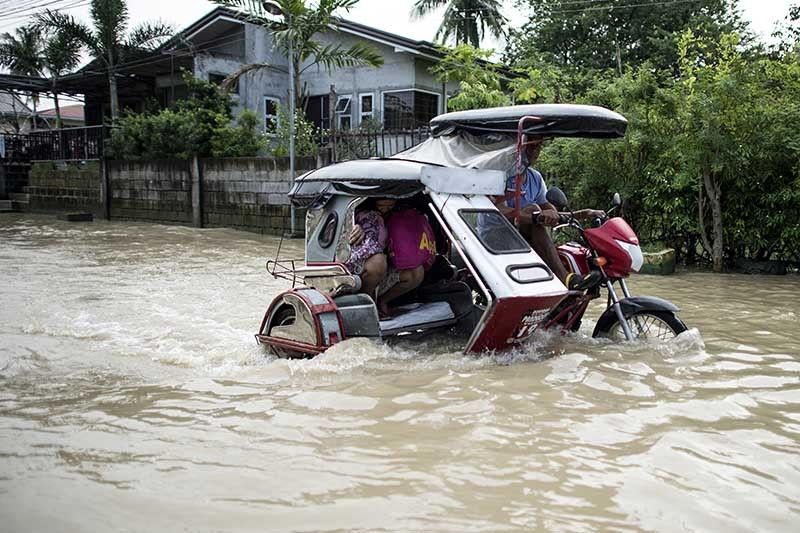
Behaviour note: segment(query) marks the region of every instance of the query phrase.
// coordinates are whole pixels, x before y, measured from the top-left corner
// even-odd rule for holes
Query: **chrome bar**
[[[606,286],[609,293],[609,297],[613,302],[612,307],[625,334],[627,341],[632,341],[635,339],[622,310],[621,305],[614,289],[611,281],[607,281]]]

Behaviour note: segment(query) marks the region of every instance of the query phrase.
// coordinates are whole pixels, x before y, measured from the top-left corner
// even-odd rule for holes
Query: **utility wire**
[[[554,11],[549,12],[550,15],[560,14],[577,13],[597,11],[625,9],[637,7],[664,6],[685,3],[697,3],[705,1],[703,0],[664,0],[662,1],[655,1],[647,3],[628,4],[620,5],[610,5],[604,6],[588,7],[577,9],[570,9]]]
[[[33,2],[21,7],[14,7],[10,9],[0,10],[0,20],[9,18],[13,15],[32,14],[43,9],[64,9],[68,6],[60,6],[57,4],[67,4],[76,0],[46,0],[48,1]],[[88,1],[83,3],[88,3]]]

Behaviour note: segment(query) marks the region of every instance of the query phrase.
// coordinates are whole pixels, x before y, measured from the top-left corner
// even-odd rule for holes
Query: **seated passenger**
[[[380,282],[384,279],[387,271],[387,262],[385,252],[388,235],[384,219],[389,214],[395,203],[394,199],[382,199],[374,200],[370,199],[365,202],[355,215],[355,224],[350,236],[351,254],[345,265],[351,273],[359,275],[362,281],[361,292],[369,295],[375,300],[375,291]]]
[[[414,208],[405,208],[392,213],[387,222],[389,256],[392,265],[384,281],[379,288],[378,310],[380,318],[387,318],[391,316],[389,304],[400,296],[417,288],[422,282],[426,272],[434,263],[436,256],[436,242],[434,233],[426,217]]]

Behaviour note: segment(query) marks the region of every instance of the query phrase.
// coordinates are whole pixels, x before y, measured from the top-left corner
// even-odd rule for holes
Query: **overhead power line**
[[[629,4],[620,4],[600,6],[596,6],[580,8],[551,11],[548,13],[552,15],[559,14],[580,13],[584,12],[626,9],[634,7],[664,6],[685,3],[698,3],[704,0],[656,0],[652,2]]]
[[[9,9],[0,10],[0,20],[11,18],[11,16],[16,15],[20,16],[33,14],[44,9],[65,9],[70,7],[64,4],[76,3],[76,0],[35,0],[18,6],[14,6]],[[89,4],[88,1],[79,0],[83,3]]]

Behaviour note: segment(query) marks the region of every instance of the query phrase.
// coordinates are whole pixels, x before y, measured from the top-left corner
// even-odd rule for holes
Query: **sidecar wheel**
[[[676,336],[688,329],[686,325],[671,311],[641,311],[625,316],[636,340],[650,339],[667,340]],[[597,332],[595,336],[608,338],[621,341],[627,340],[619,321],[613,321],[606,330]]]
[[[272,335],[273,328],[280,326],[288,326],[294,324],[296,317],[295,309],[290,305],[285,305],[275,314],[270,323],[268,328],[267,335]],[[302,352],[274,345],[270,345],[269,350],[272,354],[280,358],[292,359],[309,358],[311,356]]]

